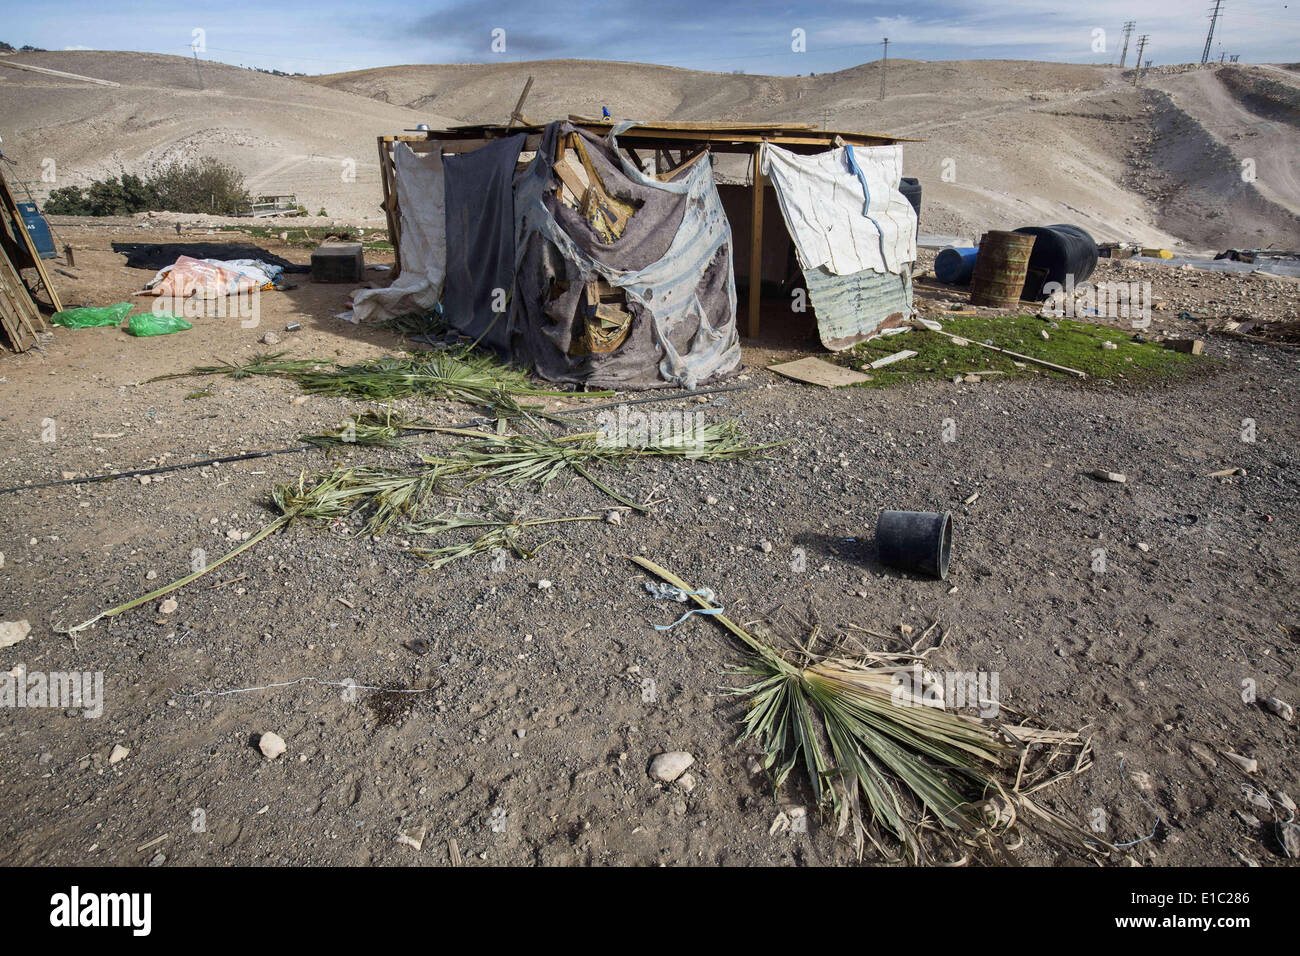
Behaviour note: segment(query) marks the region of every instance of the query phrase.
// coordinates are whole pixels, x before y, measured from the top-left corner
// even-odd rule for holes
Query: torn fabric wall
[[[416,153],[405,142],[393,145],[396,187],[401,218],[400,243],[401,273],[388,288],[356,290],[352,296],[354,316],[360,322],[379,321],[412,312],[427,313],[437,304],[442,294],[447,258],[445,219],[445,191],[443,161],[437,143],[429,152]]]
[[[784,220],[792,236],[816,314],[821,341],[828,349],[843,350],[880,330],[909,321],[912,309],[911,263],[915,261],[917,221],[914,209],[899,190],[901,178],[901,147],[897,145],[874,147],[843,147],[807,157],[764,143],[760,158],[761,168],[772,180]]]
[[[549,124],[533,161],[508,180],[520,147],[511,138],[447,160],[449,261],[443,310],[449,323],[552,380],[622,388],[695,387],[735,372],[740,364],[730,231],[706,157],[664,181],[637,169],[617,152],[615,128],[608,141],[564,123]],[[510,289],[508,322],[493,312],[495,288]],[[562,193],[561,173],[577,192]],[[513,217],[510,234],[503,227],[507,212]],[[505,258],[508,237],[513,258]]]
[[[503,353],[511,354],[510,301],[515,293],[516,240],[513,183],[518,157],[526,138],[522,133],[490,143],[474,151],[443,157],[446,180],[447,274],[443,300],[444,316],[453,328]]]

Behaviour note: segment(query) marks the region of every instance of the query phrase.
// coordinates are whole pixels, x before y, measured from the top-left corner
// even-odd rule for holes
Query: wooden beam
[[[533,75],[529,75],[520,96],[510,117],[507,127],[512,127],[517,123],[525,126],[529,126],[533,125],[527,119],[522,112],[524,104],[528,96],[534,81]]]
[[[380,170],[379,169],[383,198],[382,206],[385,211],[389,240],[394,249],[395,262],[392,276],[394,280],[400,273],[401,269],[400,248],[400,230],[398,224],[399,213],[389,178],[390,152],[387,144],[381,136],[378,143]]]
[[[766,180],[760,169],[759,156],[760,147],[755,147],[753,151],[753,180],[751,206],[752,210],[747,329],[749,337],[754,338],[759,335],[760,323],[762,268],[762,246],[764,199]]]

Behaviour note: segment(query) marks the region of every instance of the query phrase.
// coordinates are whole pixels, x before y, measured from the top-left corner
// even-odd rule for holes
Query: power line
[[[1209,59],[1214,32],[1217,21],[1220,15],[1220,9],[1222,0],[1215,0],[1214,10],[1210,16],[1210,25],[1200,63],[1205,66]]]
[[[1123,45],[1121,55],[1119,62],[1119,68],[1123,69],[1126,60],[1130,37],[1135,27],[1136,21],[1130,20],[1124,23],[1123,30]]]
[[[886,95],[886,79],[887,61],[888,45],[889,41],[886,36],[883,40],[883,49],[881,65],[881,88],[880,99],[883,101]]]
[[[1137,86],[1141,75],[1143,60],[1143,54],[1150,36],[1145,34],[1139,36],[1133,85]]]

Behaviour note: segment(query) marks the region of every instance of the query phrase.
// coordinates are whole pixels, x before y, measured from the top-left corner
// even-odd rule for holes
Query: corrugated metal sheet
[[[846,349],[883,329],[908,323],[912,314],[913,293],[910,269],[901,274],[880,273],[869,270],[846,275],[833,275],[825,267],[803,270],[811,302],[816,315],[820,340],[826,348],[835,351]]]

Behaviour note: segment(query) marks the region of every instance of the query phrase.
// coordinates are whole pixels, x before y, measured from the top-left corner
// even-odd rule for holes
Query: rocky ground
[[[1108,865],[1284,864],[1281,795],[1300,797],[1294,725],[1255,702],[1271,696],[1296,703],[1297,468],[1299,353],[1290,347],[1211,334],[1196,374],[1146,389],[1041,381],[925,384],[898,390],[814,390],[764,371],[773,360],[806,354],[779,333],[746,350],[739,391],[653,406],[738,421],[756,441],[787,443],[755,461],[639,462],[601,475],[626,496],[655,503],[648,514],[562,526],[532,561],[474,558],[433,572],[393,533],[371,541],[327,525],[294,524],[174,595],[83,631],[75,643],[55,631],[188,572],[197,548],[210,560],[271,520],[270,488],[331,464],[320,451],[99,484],[76,484],[4,495],[0,528],[6,578],[0,621],[29,620],[32,632],[0,653],[0,672],[102,671],[104,714],[94,720],[61,708],[13,709],[0,718],[0,862],[15,864],[851,864],[856,860],[795,779],[776,792],[749,768],[756,749],[736,739],[741,703],[725,694],[745,656],[721,629],[700,617],[661,633],[682,609],[651,598],[629,556],[641,554],[716,592],[731,616],[803,640],[819,625],[816,647],[899,647],[937,621],[932,668],[997,672],[1004,713],[1089,737],[1096,765],[1039,794],[1051,808],[1119,845]],[[397,338],[337,321],[349,288],[303,282],[293,291],[264,295],[260,327],[206,319],[181,335],[136,340],[114,330],[58,331],[41,351],[0,359],[0,487],[292,444],[300,433],[338,425],[357,403],[300,395],[290,383],[266,378],[143,380],[217,359],[247,360],[269,330],[291,354],[345,361],[395,352]],[[871,541],[882,508],[952,510],[957,531],[949,580],[929,581],[882,567]],[[1149,271],[1172,324],[1192,282],[1201,312],[1295,308],[1295,286],[1264,279]],[[70,301],[115,302],[149,278],[106,248],[112,231],[73,235],[79,266],[58,284]],[[542,490],[481,487],[458,506],[538,516],[606,514],[612,503],[584,482],[556,482]],[[1038,866],[1084,862],[1027,828],[1009,858]],[[689,781],[663,783],[648,773],[657,754],[690,753]],[[450,423],[473,417],[466,406],[408,398],[399,407]],[[405,464],[416,452],[357,449],[350,460]],[[795,807],[807,808],[808,827],[772,827]],[[286,749],[271,760],[257,746],[273,731]],[[1124,484],[1096,481],[1094,469],[1125,473]],[[937,845],[936,863],[968,855]],[[1246,774],[1227,753],[1258,762]]]

